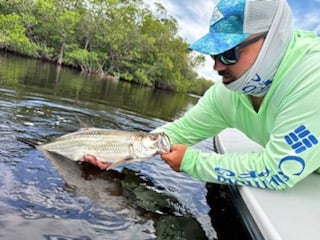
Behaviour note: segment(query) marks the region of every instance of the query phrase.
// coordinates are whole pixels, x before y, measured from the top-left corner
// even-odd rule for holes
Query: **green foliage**
[[[17,52],[21,54],[30,56],[37,57],[37,52],[38,48],[37,45],[29,40],[25,33],[26,30],[21,23],[21,19],[19,16],[11,14],[7,15],[0,14],[0,46],[8,50]]]
[[[201,96],[205,93],[205,91],[211,87],[213,84],[214,86],[214,82],[210,81],[207,80],[203,78],[199,78],[192,82],[189,93],[190,93]]]
[[[95,52],[89,52],[88,50],[84,49],[80,49],[73,45],[68,45],[70,46],[66,46],[66,50],[64,60],[65,64],[73,66],[77,68],[80,68],[82,72],[97,72],[101,67],[99,63],[99,54]]]
[[[200,92],[209,85],[203,79],[199,81],[193,69],[204,62],[204,58],[192,56],[186,49],[188,44],[177,35],[178,25],[175,19],[168,15],[165,8],[159,3],[155,4],[156,10],[152,12],[142,0],[23,0],[0,0],[0,47],[29,56],[41,58],[61,64],[68,65],[80,69],[84,72],[103,73],[107,75],[116,75],[125,80],[135,82],[139,84],[182,92]]]

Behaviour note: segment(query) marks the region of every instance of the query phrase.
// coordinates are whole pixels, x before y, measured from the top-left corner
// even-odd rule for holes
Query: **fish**
[[[34,140],[21,137],[17,137],[18,140],[34,147],[42,151],[58,154],[73,161],[79,161],[86,155],[94,156],[96,159],[106,163],[112,163],[106,168],[109,170],[114,168],[123,164],[149,159],[158,154],[170,152],[170,139],[164,132],[154,133],[150,133],[118,130],[89,127],[84,128],[80,128],[78,131],[66,134],[56,138],[46,143],[42,143]]]

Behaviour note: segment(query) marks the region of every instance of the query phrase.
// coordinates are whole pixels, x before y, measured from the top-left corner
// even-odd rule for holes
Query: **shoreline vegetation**
[[[127,81],[145,86],[166,90],[201,95],[212,85],[212,81],[199,77],[194,69],[204,63],[204,56],[198,55],[187,49],[188,43],[178,35],[178,23],[173,17],[169,16],[164,6],[158,3],[149,6],[142,0],[10,0],[0,0],[0,50],[9,52],[76,69],[84,73],[93,74],[103,78]]]

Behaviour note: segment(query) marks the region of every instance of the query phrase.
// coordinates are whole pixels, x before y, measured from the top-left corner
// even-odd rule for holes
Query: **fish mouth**
[[[160,134],[162,138],[160,149],[159,152],[161,154],[165,153],[169,153],[170,151],[171,145],[169,136],[163,132]]]

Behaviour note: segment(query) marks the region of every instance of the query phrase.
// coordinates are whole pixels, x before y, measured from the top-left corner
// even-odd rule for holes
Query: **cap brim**
[[[204,36],[189,46],[188,48],[199,52],[204,54],[213,55],[219,54],[224,52],[234,47],[245,40],[246,39],[251,35],[249,34],[241,34],[219,33],[209,33]]]

